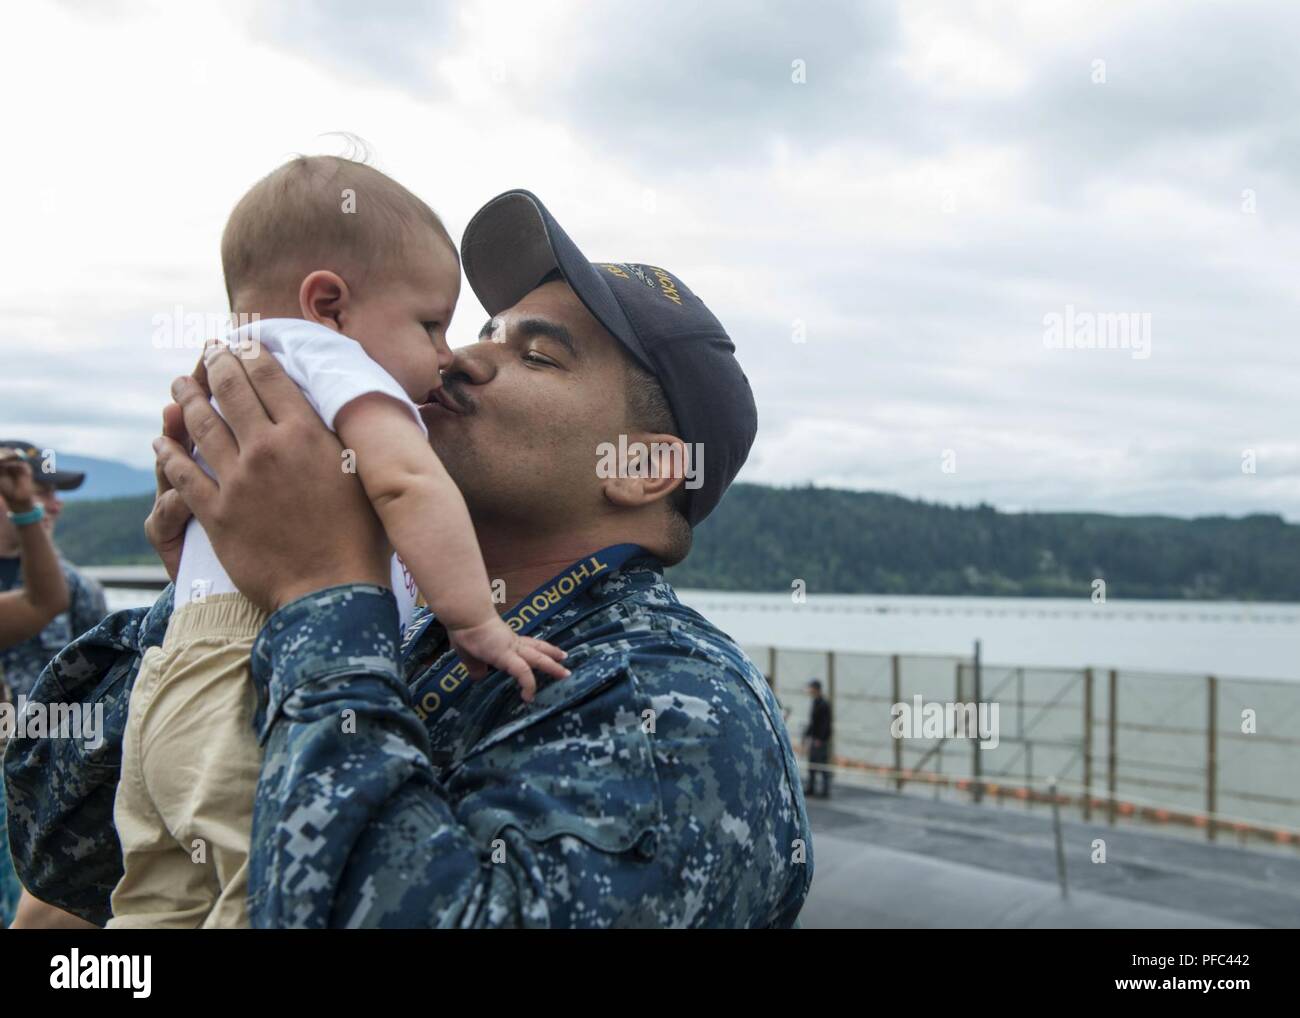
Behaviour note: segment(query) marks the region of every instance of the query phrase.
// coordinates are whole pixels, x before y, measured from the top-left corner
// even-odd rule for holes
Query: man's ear
[[[350,304],[350,292],[346,283],[340,276],[330,270],[315,270],[307,275],[301,283],[299,293],[300,311],[304,319],[342,332],[341,321]]]
[[[686,479],[690,466],[687,460],[685,443],[678,437],[667,434],[636,433],[626,436],[626,441],[618,444],[604,443],[600,451],[606,453],[598,459],[598,475],[604,479],[602,491],[607,501],[622,508],[635,508],[668,498]]]

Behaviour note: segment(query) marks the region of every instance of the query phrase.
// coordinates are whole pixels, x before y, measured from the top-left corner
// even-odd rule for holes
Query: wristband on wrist
[[[7,514],[10,521],[15,525],[20,527],[37,523],[41,521],[45,515],[45,509],[43,505],[37,504],[31,509],[24,512],[16,513],[11,511]]]

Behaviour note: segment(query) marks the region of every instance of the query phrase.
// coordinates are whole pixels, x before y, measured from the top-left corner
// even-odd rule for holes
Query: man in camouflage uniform
[[[532,194],[511,191],[485,206],[468,226],[462,248],[467,276],[493,320],[443,370],[446,386],[424,410],[432,444],[466,495],[490,572],[508,593],[510,624],[565,648],[572,673],[524,703],[507,675],[473,681],[449,655],[444,631],[424,612],[401,638],[380,533],[355,483],[338,481],[339,447],[270,358],[218,354],[206,367],[230,424],[223,426],[192,379],[174,387],[187,427],[222,482],[219,487],[196,470],[172,425],[158,448],[165,480],[147,530],[173,574],[186,503],[196,512],[239,589],[274,613],[252,652],[257,730],[265,754],[255,802],[249,905],[254,926],[546,927],[791,926],[809,889],[813,858],[799,774],[779,708],[761,674],[729,638],[679,601],[661,571],[689,551],[691,529],[715,507],[749,451],[756,424],[752,395],[721,325],[680,280],[651,265],[588,262]],[[38,897],[102,924],[122,865],[111,815],[127,701],[142,652],[160,643],[170,611],[170,590],[150,609],[118,613],[62,653],[41,678],[36,692],[49,700],[103,703],[107,736],[98,750],[53,739],[16,739],[7,759],[14,856],[25,883]],[[703,451],[692,471],[645,470],[646,458],[611,473],[591,464],[604,439],[668,458],[667,437]],[[306,538],[303,504],[319,530]],[[247,512],[255,492],[267,511]]]
[[[30,693],[45,665],[76,637],[98,624],[107,614],[104,593],[98,582],[84,576],[69,563],[64,562],[64,573],[70,597],[68,610],[58,616],[37,636],[9,648],[0,649],[0,674],[14,695]],[[42,451],[30,443],[13,440],[0,441],[0,447],[16,449],[30,464],[39,502],[45,509],[44,525],[53,538],[55,524],[63,506],[57,492],[77,489],[84,480],[84,473],[54,469],[57,460],[49,450]],[[0,593],[22,586],[17,531],[13,524],[0,513]]]
[[[9,647],[0,648],[0,702],[16,703],[19,694],[29,694],[46,664],[75,637],[97,625],[107,613],[103,590],[95,581],[85,577],[65,560],[62,564],[69,595],[69,609],[56,616],[41,632],[27,640]],[[44,509],[44,518],[39,525],[44,526],[52,539],[56,520],[63,507],[57,492],[76,489],[84,482],[84,473],[57,469],[57,458],[51,450],[41,450],[30,443],[19,440],[0,440],[0,448],[14,449],[30,465],[37,501]],[[23,584],[17,527],[0,511],[0,593],[19,588]],[[4,801],[0,798],[0,927],[8,923],[14,914],[20,889],[9,858]],[[0,733],[0,753],[4,750],[5,740]]]

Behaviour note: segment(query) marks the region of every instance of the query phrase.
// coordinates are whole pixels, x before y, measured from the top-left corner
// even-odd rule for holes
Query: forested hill
[[[1300,601],[1300,528],[1271,515],[1230,518],[1130,517],[1080,513],[1004,513],[987,506],[957,508],[882,494],[815,488],[775,488],[737,483],[697,532],[694,552],[671,575],[677,586],[731,590],[790,590],[793,580],[804,579],[809,592],[1014,596],[1089,597],[1094,579],[1105,579],[1107,598],[1180,598]]]
[[[687,561],[669,572],[673,582],[682,587],[730,590],[789,591],[794,580],[803,580],[810,593],[858,593],[1088,597],[1095,579],[1105,579],[1107,598],[1179,598],[1300,601],[1300,528],[1275,516],[1180,518],[1115,516],[1077,513],[1001,513],[990,507],[956,508],[882,494],[815,488],[780,488],[737,483],[711,517],[697,531],[695,549]],[[59,543],[70,560],[87,564],[156,563],[140,529],[151,502],[150,496],[68,504],[58,529]]]

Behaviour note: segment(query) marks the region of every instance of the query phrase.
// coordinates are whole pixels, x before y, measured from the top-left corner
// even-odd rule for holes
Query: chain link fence
[[[808,681],[819,678],[833,710],[832,758],[837,779],[944,797],[1033,809],[1053,801],[1079,818],[1118,824],[1163,824],[1206,838],[1300,847],[1300,683],[1126,670],[1022,667],[980,663],[974,658],[790,650],[750,645],[744,649],[764,669],[782,706],[796,749],[809,717]],[[959,727],[894,738],[895,705],[945,712],[952,705],[981,703],[996,738],[970,738]]]

